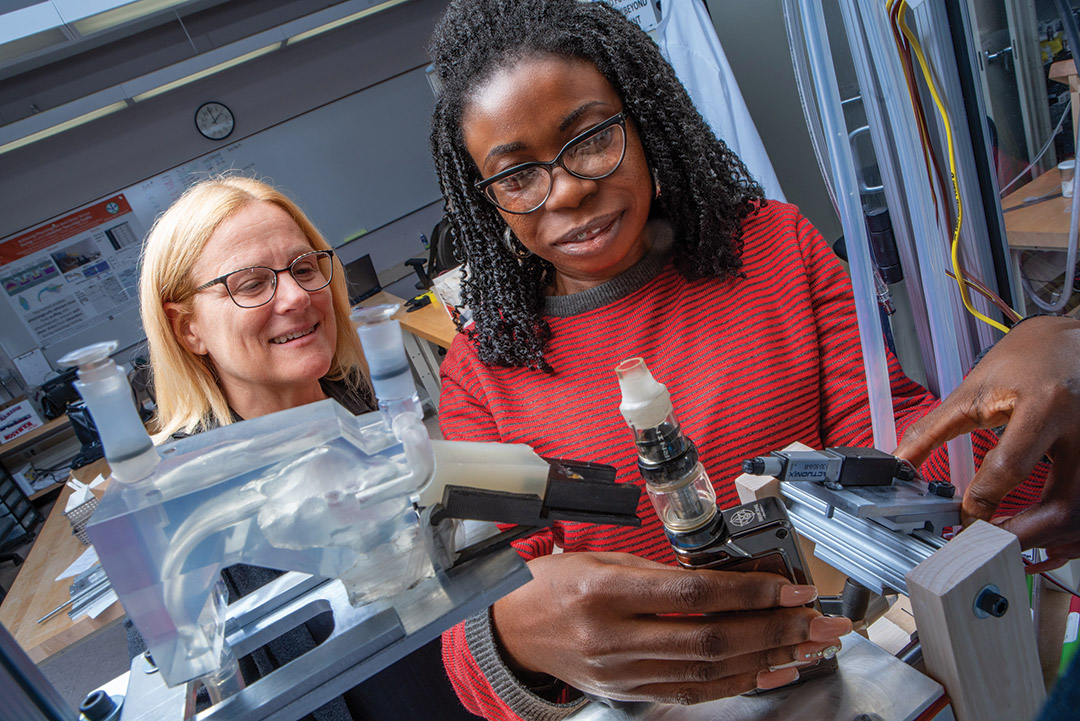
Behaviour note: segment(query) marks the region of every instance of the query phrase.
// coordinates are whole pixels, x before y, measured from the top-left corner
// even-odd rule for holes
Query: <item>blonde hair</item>
[[[181,313],[191,313],[195,285],[190,272],[217,226],[250,203],[269,202],[286,211],[303,231],[314,250],[331,250],[330,246],[297,204],[268,184],[243,176],[224,176],[201,181],[188,189],[153,225],[142,248],[139,288],[141,317],[148,344],[157,409],[155,442],[163,442],[176,432],[195,433],[201,428],[230,424],[233,419],[227,399],[218,384],[210,357],[193,354],[177,339],[163,305],[168,302],[179,303]],[[335,272],[330,286],[336,329],[336,347],[327,379],[345,381],[350,388],[366,388],[366,368],[359,340],[352,327],[345,274],[338,259],[334,256]]]

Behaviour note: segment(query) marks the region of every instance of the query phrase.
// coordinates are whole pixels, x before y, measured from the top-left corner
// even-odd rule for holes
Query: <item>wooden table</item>
[[[1060,192],[1060,176],[1057,169],[1053,168],[1007,196],[1002,202],[1004,224],[1011,258],[1012,272],[1017,288],[1021,288],[1021,252],[1026,251],[1051,251],[1064,252],[1068,249],[1071,202],[1072,198],[1056,197],[1021,208],[1027,198],[1038,198]],[[1024,306],[1024,293],[1020,292],[1017,298],[1018,305]],[[1018,312],[1027,316],[1026,307],[1019,307]]]
[[[1009,195],[1001,202],[1009,250],[1067,250],[1071,203],[1071,198],[1057,197],[1025,207],[1020,207],[1026,198],[1036,198],[1060,192],[1060,177],[1057,169],[1053,168]]]
[[[404,300],[384,291],[382,291],[359,303],[363,308],[383,304],[398,304],[402,306],[392,317],[400,322],[402,329],[408,332],[402,334],[406,353],[431,401],[437,408],[440,396],[439,367],[440,361],[430,343],[448,350],[456,334],[456,329],[448,314],[441,304],[436,301],[418,310],[410,312],[404,308]]]
[[[56,501],[18,575],[0,608],[0,620],[34,662],[38,663],[75,643],[86,639],[123,618],[125,613],[118,601],[94,619],[84,615],[73,621],[64,610],[39,625],[37,620],[67,600],[72,579],[54,580],[87,549],[72,533],[70,524],[63,512],[72,488],[65,486]],[[108,477],[109,469],[106,461],[102,459],[72,472],[80,481],[91,482],[99,473]]]
[[[416,311],[410,312],[404,308],[404,300],[384,290],[362,301],[358,306],[367,307],[383,304],[397,304],[402,306],[392,317],[399,321],[404,329],[413,334],[445,349],[449,348],[457,332],[455,327],[447,312],[438,301],[432,303]]]

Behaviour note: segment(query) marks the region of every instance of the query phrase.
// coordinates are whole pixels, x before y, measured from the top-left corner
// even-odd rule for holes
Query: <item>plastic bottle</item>
[[[131,387],[125,375],[110,357],[118,345],[115,340],[90,345],[67,354],[58,361],[62,367],[78,367],[78,380],[74,385],[86,403],[97,427],[113,478],[122,482],[134,482],[151,474],[161,460],[135,408]]]

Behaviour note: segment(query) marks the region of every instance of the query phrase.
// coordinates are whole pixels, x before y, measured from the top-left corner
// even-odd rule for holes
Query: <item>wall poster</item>
[[[137,305],[137,262],[145,229],[122,193],[53,220],[0,243],[0,274],[5,300],[39,346],[46,346]]]

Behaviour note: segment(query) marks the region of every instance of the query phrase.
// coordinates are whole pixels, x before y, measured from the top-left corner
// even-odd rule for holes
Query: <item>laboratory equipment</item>
[[[835,672],[864,650],[839,654],[799,673],[807,692],[713,702],[706,713],[643,706],[618,714],[592,706],[584,718],[843,718],[952,719],[954,707],[962,721],[1021,718],[1037,705],[1042,696],[1030,615],[1008,608],[1024,604],[1023,575],[1016,537],[989,524],[977,524],[947,546],[940,531],[959,522],[960,503],[951,484],[925,484],[906,461],[872,448],[790,448],[746,460],[745,472],[776,476],[779,495],[751,490],[749,473],[737,481],[743,505],[720,512],[693,442],[681,431],[666,388],[654,379],[642,359],[634,357],[615,367],[622,392],[621,412],[633,432],[641,474],[680,564],[699,569],[773,571],[800,583],[813,583],[800,546],[809,539],[814,556],[847,575],[841,597],[817,599],[815,606],[861,619],[870,591],[879,595],[909,594],[921,635],[918,647],[932,677],[947,689],[952,702],[930,681],[927,697],[893,699],[887,704],[846,696],[848,686],[868,683],[850,668],[838,678]],[[1009,672],[975,674],[960,672],[986,657],[1011,659]],[[972,651],[974,637],[984,648]],[[842,708],[828,706],[843,697]],[[849,635],[843,643],[862,643]],[[877,663],[864,656],[857,663]]]
[[[944,685],[959,721],[1031,719],[1045,694],[1028,603],[1019,543],[1011,533],[979,520],[947,542],[941,532],[959,523],[960,499],[952,497],[948,483],[934,487],[914,477],[906,462],[872,449],[834,448],[819,452],[796,443],[792,447],[744,461],[745,474],[735,481],[742,501],[781,498],[795,531],[811,546],[814,558],[840,571],[851,581],[880,595],[902,594],[910,598],[919,641],[904,655],[923,658],[927,674]],[[986,659],[1004,659],[1004,663],[986,663]]]
[[[876,594],[907,593],[905,575],[945,544],[944,531],[960,524],[961,499],[955,496],[955,488],[945,481],[928,483],[917,476],[916,469],[903,460],[872,448],[837,447],[820,450],[798,447],[776,451],[743,461],[743,473],[755,476],[770,476],[780,480],[779,490],[794,528],[816,544],[814,554]]]
[[[140,422],[125,380],[108,356],[114,346],[104,343],[74,352],[63,361],[79,367],[78,387],[98,422],[114,478],[87,528],[111,584],[146,642],[153,669],[152,683],[134,671],[122,718],[170,718],[160,704],[173,698],[176,713],[192,708],[193,689],[202,684],[214,703],[206,718],[299,718],[529,579],[528,571],[507,540],[528,530],[502,535],[490,522],[463,528],[461,517],[544,526],[561,519],[637,525],[638,487],[615,484],[613,468],[538,457],[527,445],[433,442],[428,436],[393,308],[381,306],[354,315],[381,410],[356,417],[330,399],[210,430],[155,449]],[[319,646],[245,688],[235,660],[316,614],[332,611],[334,630]],[[293,571],[227,607],[218,571],[237,562]]]
[[[822,450],[782,450],[744,461],[742,470],[748,474],[773,476],[782,481],[799,483],[799,492],[819,499],[832,508],[840,508],[856,518],[871,519],[888,528],[909,534],[920,529],[940,534],[949,527],[959,525],[961,500],[956,495],[956,488],[947,481],[925,481],[918,477],[916,469],[904,460],[872,448],[835,447]],[[795,494],[791,486],[785,486],[785,490]]]

